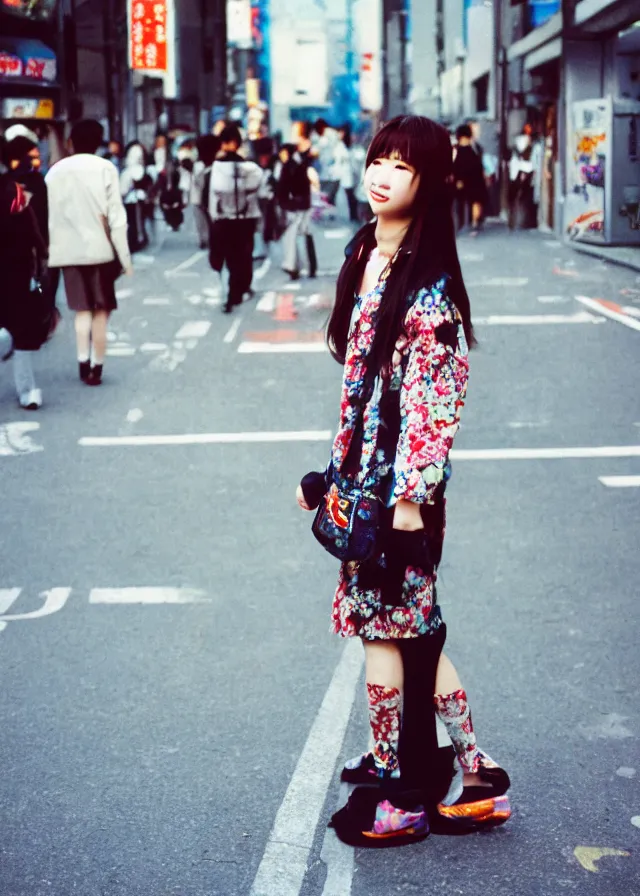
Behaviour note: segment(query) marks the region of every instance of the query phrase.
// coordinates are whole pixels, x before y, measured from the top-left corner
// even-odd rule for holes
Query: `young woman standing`
[[[424,117],[406,116],[389,121],[374,138],[367,156],[365,183],[375,222],[362,228],[351,244],[337,284],[337,297],[327,332],[331,353],[344,367],[340,420],[327,473],[305,476],[296,494],[301,507],[309,511],[324,501],[331,514],[331,485],[346,491],[358,487],[379,500],[382,509],[376,553],[365,562],[342,562],[333,608],[333,630],[345,637],[361,637],[365,648],[366,676],[373,751],[346,766],[342,776],[351,781],[379,782],[379,789],[357,790],[345,808],[333,817],[337,833],[348,842],[379,845],[423,839],[429,832],[428,814],[478,823],[499,823],[509,818],[508,777],[477,746],[466,696],[453,664],[441,653],[446,633],[436,595],[436,573],[442,549],[446,484],[451,474],[449,455],[467,390],[468,346],[475,343],[468,300],[457,255],[451,193],[452,151],[447,130]],[[446,727],[456,754],[455,773],[439,767],[434,708]]]

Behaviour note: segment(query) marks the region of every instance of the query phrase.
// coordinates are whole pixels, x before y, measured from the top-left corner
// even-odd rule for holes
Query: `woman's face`
[[[413,167],[399,158],[395,157],[375,158],[367,169],[365,174],[364,183],[371,208],[375,215],[390,217],[404,217],[410,213],[418,189],[420,177]]]

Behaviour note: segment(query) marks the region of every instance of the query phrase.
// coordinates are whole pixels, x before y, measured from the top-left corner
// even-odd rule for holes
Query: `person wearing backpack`
[[[260,218],[259,191],[263,178],[263,172],[257,164],[243,158],[238,151],[243,140],[237,125],[227,125],[220,134],[220,155],[212,165],[209,186],[210,247],[209,258],[212,269],[220,273],[226,263],[229,274],[229,284],[227,300],[223,309],[225,313],[231,313],[233,307],[242,303],[243,295],[251,289],[254,239],[257,222]]]

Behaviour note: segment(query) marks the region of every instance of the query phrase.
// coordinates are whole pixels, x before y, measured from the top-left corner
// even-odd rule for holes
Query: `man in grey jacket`
[[[210,177],[208,210],[211,221],[209,259],[212,268],[220,274],[225,263],[229,272],[229,290],[224,312],[229,314],[235,305],[241,305],[244,294],[251,290],[254,238],[257,223],[260,217],[259,192],[264,173],[256,163],[245,160],[238,152],[243,140],[237,126],[228,124],[220,134],[221,145],[220,154],[213,164]]]
[[[46,176],[49,201],[49,229],[50,235],[49,266],[62,268],[68,305],[75,314],[75,327],[80,379],[89,386],[100,386],[106,349],[108,318],[116,306],[115,281],[120,272],[132,274],[132,265],[127,240],[127,219],[120,193],[118,171],[111,162],[95,154],[102,143],[104,130],[98,121],[86,120],[74,124],[70,139],[74,154],[57,162]]]

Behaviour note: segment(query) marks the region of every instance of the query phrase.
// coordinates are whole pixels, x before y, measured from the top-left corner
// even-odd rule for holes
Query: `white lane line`
[[[329,429],[322,431],[255,432],[241,433],[205,433],[191,434],[101,437],[83,437],[78,440],[78,444],[83,447],[158,446],[198,445],[213,444],[272,443],[307,442],[328,441],[332,439],[332,433]]]
[[[0,424],[0,456],[14,456],[34,453],[44,451],[44,447],[36,443],[28,433],[35,432],[40,429],[40,423],[19,421]]]
[[[561,295],[546,295],[542,296],[538,296],[537,301],[542,304],[561,304],[566,303],[571,301],[570,297],[565,296]]]
[[[341,239],[350,237],[352,235],[352,231],[347,228],[340,228],[338,229],[324,230],[324,235],[326,239]]]
[[[576,300],[597,313],[616,321],[632,329],[640,331],[640,321],[607,307],[599,302],[586,296],[575,296]]]
[[[270,313],[275,310],[276,300],[276,293],[273,291],[268,291],[259,299],[256,305],[256,310],[261,312]]]
[[[170,305],[171,301],[169,298],[161,297],[148,297],[143,299],[143,304],[150,306],[166,306]]]
[[[293,775],[275,819],[266,848],[251,889],[250,896],[299,896],[307,869],[308,860],[326,797],[348,724],[363,663],[363,651],[353,638],[346,645],[299,759]]]
[[[601,317],[585,311],[564,315],[560,314],[516,315],[492,315],[473,319],[474,325],[499,326],[538,325],[580,324],[589,323],[596,324],[604,322]]]
[[[198,338],[202,338],[207,334],[211,326],[211,321],[199,320],[197,321],[189,321],[184,324],[175,335],[175,340]]]
[[[155,256],[140,253],[136,253],[134,257],[134,262],[140,262],[144,265],[149,265],[155,263]]]
[[[271,267],[271,261],[268,257],[263,262],[261,266],[256,270],[253,275],[252,282],[259,281],[265,277]]]
[[[238,353],[245,354],[255,354],[262,353],[266,354],[289,353],[320,353],[328,351],[324,342],[302,343],[277,343],[255,342],[241,342],[238,348]]]
[[[142,410],[138,408],[132,408],[127,414],[127,422],[132,423],[137,423],[143,418],[144,414]]]
[[[238,316],[229,329],[225,335],[223,340],[225,344],[229,344],[234,341],[240,327],[242,323],[242,317]]]
[[[321,896],[351,896],[355,863],[355,849],[341,842],[333,829],[328,828],[325,834],[320,857],[327,867],[327,875]],[[341,782],[337,808],[345,805],[353,788],[346,784]]]
[[[165,271],[165,276],[171,276],[182,272],[195,264],[207,255],[206,250],[199,250],[191,256],[180,263],[174,268]]]
[[[131,289],[126,288],[124,289],[116,290],[116,299],[120,300],[129,298],[133,295],[134,291]]]
[[[89,604],[107,604],[111,605],[120,604],[137,605],[168,604],[177,605],[207,603],[211,602],[211,598],[207,597],[205,592],[196,589],[168,587],[123,587],[119,588],[93,588],[89,593]]]
[[[523,277],[494,277],[492,278],[486,278],[475,280],[470,280],[466,285],[470,287],[521,287],[527,285],[529,282],[529,278]]]
[[[167,350],[168,346],[167,344],[159,343],[154,343],[149,342],[143,343],[140,347],[140,351],[144,353],[148,353]]]
[[[640,475],[623,475],[619,476],[606,476],[598,477],[600,482],[607,487],[612,488],[640,488]]]
[[[22,588],[10,588],[8,589],[0,589],[0,615],[4,615],[10,608],[15,601],[19,596],[21,592]]]
[[[536,448],[532,449],[522,448],[500,449],[453,449],[451,453],[452,459],[459,461],[529,460],[542,459],[578,459],[603,458],[640,457],[640,445],[629,445],[627,446],[609,446],[562,448]]]
[[[135,347],[125,345],[109,344],[107,347],[107,355],[111,357],[129,357],[135,355],[136,351]]]

